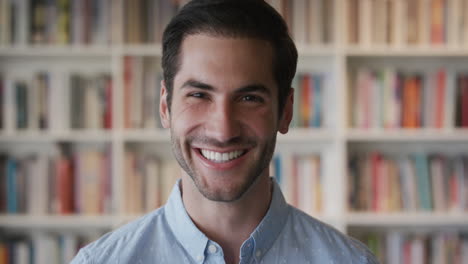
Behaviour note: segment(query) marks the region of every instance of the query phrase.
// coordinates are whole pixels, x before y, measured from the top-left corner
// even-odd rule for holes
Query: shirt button
[[[197,259],[199,262],[203,261],[204,257],[200,255],[198,257],[197,255]]]
[[[215,253],[217,252],[217,247],[214,245],[209,245],[208,249],[210,253],[214,254]]]
[[[261,255],[261,250],[257,250],[255,254],[258,259]]]

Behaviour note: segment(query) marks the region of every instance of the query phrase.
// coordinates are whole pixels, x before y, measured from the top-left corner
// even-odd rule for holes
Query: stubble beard
[[[257,148],[261,148],[258,154],[258,160],[254,162],[250,169],[248,168],[246,180],[235,190],[222,193],[212,190],[201,181],[201,173],[197,171],[193,163],[193,158],[191,159],[192,165],[184,157],[179,138],[176,137],[173,131],[171,131],[171,140],[172,150],[175,157],[181,168],[190,176],[199,192],[206,198],[209,200],[219,202],[233,202],[239,200],[258,180],[266,168],[268,167],[274,153],[276,142],[276,133],[273,134],[271,138],[262,142],[257,139],[249,138],[241,138],[236,141],[249,142],[255,142]],[[190,137],[183,144],[190,147],[192,142],[213,142],[212,139],[197,137]]]

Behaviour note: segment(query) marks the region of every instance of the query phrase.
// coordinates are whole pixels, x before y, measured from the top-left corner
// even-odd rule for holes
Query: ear
[[[279,124],[278,131],[283,134],[285,134],[288,132],[290,123],[292,119],[293,115],[294,92],[294,88],[291,88],[286,100],[281,119],[280,118]]]
[[[161,122],[163,127],[166,128],[170,128],[170,116],[169,109],[167,103],[167,91],[166,87],[165,82],[163,79],[160,84],[161,84],[160,95],[159,109]]]

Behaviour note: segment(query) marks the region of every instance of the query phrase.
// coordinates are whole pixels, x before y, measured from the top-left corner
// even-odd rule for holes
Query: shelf
[[[110,57],[112,53],[112,48],[105,46],[86,46],[82,45],[78,46],[69,45],[71,46],[43,45],[39,45],[37,46],[2,47],[0,47],[0,57],[40,57],[44,56],[51,57],[91,57],[100,56],[104,57],[108,56]]]
[[[134,56],[158,56],[158,57],[162,56],[162,44],[133,44],[125,45],[121,47],[121,51],[123,55]],[[332,56],[336,54],[336,51],[334,47],[330,45],[312,46],[308,45],[304,45],[298,44],[297,49],[300,56]]]
[[[333,136],[332,132],[328,129],[318,128],[291,128],[287,134],[278,134],[278,143],[310,142],[325,141],[327,142],[333,140]]]
[[[331,45],[314,46],[301,44],[297,44],[296,48],[297,48],[299,56],[332,56],[337,54],[336,48]]]
[[[79,57],[110,56],[113,54],[120,53],[131,56],[156,56],[160,57],[162,54],[162,45],[156,44],[137,44],[101,46],[85,45],[38,45],[16,46],[15,47],[5,46],[0,46],[0,57],[29,57],[34,56]],[[414,57],[468,57],[468,49],[440,47],[404,47],[400,48],[392,47],[374,47],[370,48],[358,47],[349,47],[344,50],[345,55],[351,57],[405,57],[409,56]],[[298,44],[297,49],[300,56],[332,56],[338,54],[338,49],[331,45],[314,46],[302,44]]]
[[[161,57],[162,55],[162,48],[161,44],[140,44],[136,45],[126,45],[122,47],[122,54],[126,56],[156,56]]]
[[[468,213],[458,212],[401,212],[397,213],[350,213],[345,217],[347,225],[354,226],[364,226],[385,227],[408,226],[422,227],[429,226],[466,226],[468,222]]]
[[[399,48],[395,47],[381,46],[383,47],[374,47],[370,48],[360,47],[350,47],[345,50],[345,55],[351,57],[468,57],[468,49],[464,48],[438,47],[437,46],[431,47],[403,47]]]
[[[22,214],[14,215],[0,215],[0,225],[2,228],[41,229],[77,229],[100,228],[114,228],[119,222],[118,216],[106,215],[98,216],[64,215],[20,215]]]
[[[123,132],[123,137],[125,141],[140,142],[170,142],[170,137],[169,130],[161,129],[153,129],[149,130],[127,130]]]
[[[53,133],[37,131],[15,131],[14,134],[12,132],[8,133],[4,132],[0,133],[0,142],[13,142],[17,143],[26,142],[44,142],[67,141],[73,142],[90,141],[97,141],[99,142],[112,140],[112,132],[108,131],[104,131],[83,131],[61,132],[55,132]]]
[[[431,141],[435,142],[446,141],[454,142],[463,141],[468,141],[468,129],[441,130],[433,129],[409,129],[387,130],[380,129],[376,130],[368,129],[370,130],[358,129],[350,129],[347,133],[347,140],[353,142],[405,142],[409,141],[414,142],[424,142]]]

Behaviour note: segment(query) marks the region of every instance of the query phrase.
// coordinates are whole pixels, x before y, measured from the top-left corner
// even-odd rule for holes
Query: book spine
[[[5,190],[7,194],[7,212],[10,213],[17,213],[18,211],[18,204],[17,181],[17,164],[16,160],[12,159],[8,159],[6,165],[6,187],[7,189]]]

